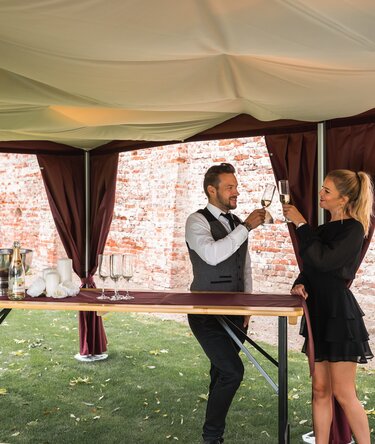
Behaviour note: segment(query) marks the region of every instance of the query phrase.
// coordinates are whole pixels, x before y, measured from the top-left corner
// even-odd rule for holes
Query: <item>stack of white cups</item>
[[[57,268],[47,268],[43,270],[42,277],[38,277],[30,286],[27,291],[27,294],[32,297],[39,297],[45,290],[47,297],[60,298],[64,298],[70,296],[76,296],[80,290],[80,286],[72,282],[72,260],[68,258],[60,258],[57,263]]]

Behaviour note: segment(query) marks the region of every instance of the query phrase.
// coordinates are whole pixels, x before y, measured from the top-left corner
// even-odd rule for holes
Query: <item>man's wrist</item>
[[[244,222],[242,223],[249,232],[253,229],[250,223],[246,222]]]

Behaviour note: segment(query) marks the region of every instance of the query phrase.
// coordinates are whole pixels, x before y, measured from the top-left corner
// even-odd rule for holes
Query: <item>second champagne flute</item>
[[[112,254],[110,257],[110,275],[111,279],[115,282],[114,295],[110,299],[116,301],[121,299],[122,295],[119,294],[118,289],[118,282],[119,280],[122,276],[122,254]]]
[[[278,183],[279,192],[280,198],[280,202],[283,204],[289,204],[290,202],[290,189],[288,180],[279,180]],[[289,223],[291,222],[289,219],[285,218],[285,222]]]
[[[262,195],[261,202],[262,207],[265,209],[270,206],[274,195],[275,189],[276,187],[272,184],[266,184]],[[266,209],[266,217],[264,223],[267,224],[271,224],[273,223],[273,219],[271,214]]]

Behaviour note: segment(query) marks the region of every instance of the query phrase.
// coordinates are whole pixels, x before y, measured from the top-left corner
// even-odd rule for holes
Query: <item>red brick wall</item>
[[[66,256],[56,231],[50,211],[36,156],[30,155],[13,155],[0,153],[0,248],[10,248],[15,240],[20,240],[22,247],[34,250],[31,273],[36,274],[40,270],[56,263],[56,257],[62,257]],[[26,280],[30,281],[31,277]]]
[[[159,289],[188,288],[191,277],[190,267],[184,237],[184,227],[187,216],[197,209],[205,206],[206,200],[202,187],[203,174],[210,165],[223,161],[230,162],[235,166],[240,187],[237,213],[243,217],[259,205],[263,183],[274,181],[269,159],[262,137],[255,138],[183,144],[130,152],[121,154],[119,168],[114,217],[105,252],[133,252],[137,257],[136,272],[130,286]],[[35,156],[0,154],[0,247],[9,247],[15,238],[20,239],[23,245],[34,250],[33,272],[54,264],[57,257],[65,256],[52,219]],[[254,287],[255,291],[288,291],[297,273],[295,258],[285,223],[282,218],[280,205],[276,196],[270,208],[276,224],[263,226],[250,234],[251,256],[253,265]],[[375,294],[375,241],[374,239],[355,282],[356,291],[365,294]]]

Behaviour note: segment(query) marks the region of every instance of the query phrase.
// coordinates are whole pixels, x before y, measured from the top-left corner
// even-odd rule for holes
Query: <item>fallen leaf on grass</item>
[[[26,425],[29,426],[34,426],[38,424],[39,420],[37,418],[36,420],[28,422]]]
[[[43,415],[47,416],[47,415],[55,413],[59,411],[60,409],[59,407],[55,407],[49,410],[44,410]]]
[[[28,347],[29,349],[34,348],[36,348],[42,346],[43,339],[39,338],[38,338],[33,342],[29,343]],[[49,350],[51,350],[50,348]]]
[[[73,378],[69,383],[70,386],[74,386],[80,384],[92,384],[92,383],[89,377],[79,377],[77,378]]]
[[[6,388],[5,388],[0,388],[0,396],[3,395],[9,394],[8,393]]]
[[[75,416],[74,414],[70,414],[70,418],[74,419],[77,423],[78,422],[80,421],[80,418]]]
[[[306,423],[307,423],[308,420],[305,419],[298,422],[300,423],[298,424],[302,425]]]
[[[29,355],[28,353],[23,351],[24,350],[19,350],[9,353],[14,356],[20,357]]]
[[[197,397],[201,400],[207,401],[208,399],[208,394],[201,394]]]

